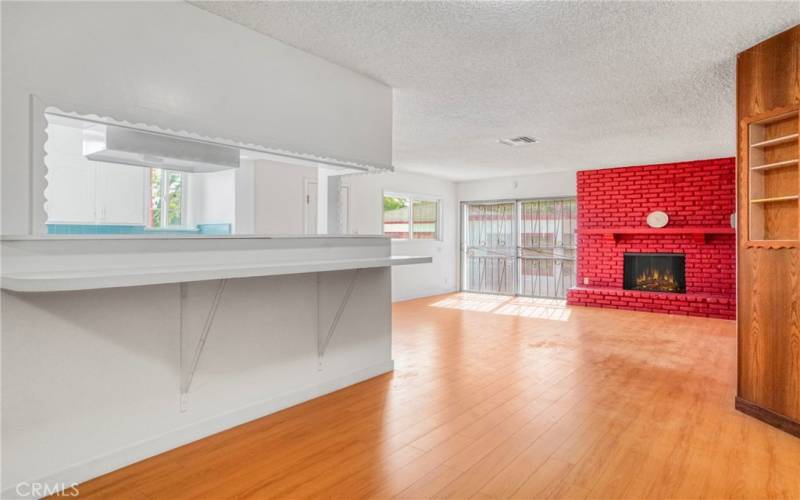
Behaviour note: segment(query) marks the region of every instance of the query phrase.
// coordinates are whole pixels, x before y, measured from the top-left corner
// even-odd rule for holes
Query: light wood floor
[[[524,299],[460,294],[404,302],[394,305],[394,372],[188,445],[81,485],[81,496],[166,499],[193,498],[333,497],[464,498],[470,497],[517,498],[800,498],[800,440],[735,411],[735,325],[731,321],[561,306]]]

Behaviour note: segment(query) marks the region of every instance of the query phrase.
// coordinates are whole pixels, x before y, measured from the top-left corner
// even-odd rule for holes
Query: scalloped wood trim
[[[778,249],[791,248],[800,248],[800,241],[792,240],[760,241],[749,240],[744,243],[747,248]]]

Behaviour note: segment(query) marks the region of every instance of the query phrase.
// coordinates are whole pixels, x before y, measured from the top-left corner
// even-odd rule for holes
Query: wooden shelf
[[[714,227],[692,226],[686,226],[684,227],[673,227],[657,228],[645,227],[633,228],[627,227],[595,228],[587,229],[578,231],[584,234],[602,234],[608,239],[618,242],[623,235],[690,235],[699,243],[706,243],[710,235],[731,235],[735,234],[735,229],[730,227]]]
[[[750,145],[751,148],[761,148],[773,146],[797,140],[800,136],[798,133],[794,133],[780,137],[759,142]]]
[[[755,171],[762,170],[769,170],[769,169],[786,167],[794,165],[798,165],[799,159],[793,159],[789,160],[782,161],[761,165],[751,167],[751,170]]]
[[[782,108],[753,117],[743,122],[743,131],[746,135],[743,144],[743,150],[742,167],[747,173],[747,183],[742,192],[746,200],[746,213],[742,214],[747,230],[746,241],[762,248],[783,248],[786,242],[800,240],[800,166],[798,146],[800,127],[797,108],[791,109]]]
[[[749,203],[765,203],[785,201],[792,200],[796,200],[800,199],[800,196],[796,195],[788,195],[790,196],[773,197],[769,198],[755,199],[751,199]]]

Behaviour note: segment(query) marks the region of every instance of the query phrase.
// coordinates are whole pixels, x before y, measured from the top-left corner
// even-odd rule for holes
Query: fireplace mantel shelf
[[[595,228],[585,229],[581,231],[585,234],[602,234],[609,240],[618,242],[623,235],[651,235],[655,234],[672,235],[691,235],[697,243],[703,244],[707,242],[708,237],[712,235],[718,235],[735,234],[735,229],[728,227],[713,227],[691,226],[685,226],[683,227],[671,227],[659,228],[643,227],[635,228],[625,227]]]

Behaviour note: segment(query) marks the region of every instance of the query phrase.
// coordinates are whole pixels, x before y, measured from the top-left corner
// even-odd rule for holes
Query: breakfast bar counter
[[[135,446],[121,447],[113,456],[92,462],[92,450],[75,450],[75,466],[63,476],[71,481],[80,481],[149,456],[393,370],[391,294],[392,267],[429,264],[432,257],[392,257],[390,239],[382,236],[281,236],[53,235],[2,237],[2,301],[4,424],[20,431],[7,434],[21,447],[41,442],[51,446],[69,447],[69,436],[36,423],[46,408],[56,405],[59,417],[73,423],[72,434],[96,436],[94,441],[112,446],[122,436]]]
[[[265,236],[219,236],[215,237],[175,236],[84,237],[72,236],[25,237],[3,237],[2,288],[17,292],[48,292],[192,282],[211,280],[298,274],[376,268],[432,262],[431,257],[391,256],[387,238],[380,237],[328,236],[283,237]]]

